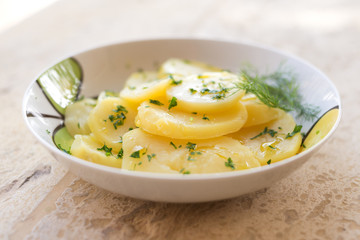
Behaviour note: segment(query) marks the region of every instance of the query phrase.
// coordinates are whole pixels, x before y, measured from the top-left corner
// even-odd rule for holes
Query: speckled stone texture
[[[244,1],[230,0],[184,1],[168,0],[106,1],[62,0],[0,35],[0,111],[1,115],[0,156],[0,239],[211,239],[360,239],[360,137],[359,82],[360,50],[360,2],[356,0],[307,0],[294,2],[282,0],[268,1]],[[26,127],[21,115],[21,99],[28,84],[45,68],[64,57],[89,48],[119,41],[155,37],[201,37],[255,42],[275,47],[299,56],[314,64],[328,75],[339,89],[343,106],[342,122],[334,135],[309,162],[293,174],[270,188],[226,201],[197,204],[172,204],[148,202],[125,197],[105,191],[79,179],[61,166],[31,134]]]

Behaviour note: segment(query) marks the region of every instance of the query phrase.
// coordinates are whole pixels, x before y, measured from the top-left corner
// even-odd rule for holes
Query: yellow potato
[[[217,67],[211,66],[211,65],[196,61],[184,60],[183,59],[171,58],[164,62],[160,67],[158,75],[160,78],[165,77],[171,74],[171,75],[180,76],[184,76],[196,74],[201,74],[205,72],[218,72],[223,71],[223,70]]]
[[[168,99],[177,98],[178,109],[186,111],[196,111],[209,113],[212,112],[222,112],[227,110],[231,111],[233,106],[238,102],[245,92],[236,88],[234,83],[242,81],[238,76],[227,72],[209,72],[199,75],[191,75],[184,78],[180,84],[170,86],[166,92]]]
[[[115,151],[119,151],[121,148],[121,136],[132,128],[136,128],[134,120],[137,113],[136,109],[131,105],[124,100],[120,98],[110,97],[112,98],[107,98],[98,103],[94,109],[90,112],[88,123],[91,131],[98,140],[98,141],[103,143],[110,147]]]
[[[97,99],[98,102],[100,102],[105,99],[108,98],[113,97],[117,97],[117,98],[119,97],[119,93],[118,92],[108,91],[110,90],[106,90],[102,91],[99,95]]]
[[[266,123],[277,118],[281,115],[281,110],[275,108],[271,108],[262,103],[255,95],[251,94],[246,94],[241,100],[241,101],[244,105],[245,106],[248,113],[248,118],[246,122],[243,127],[249,127],[257,125]]]
[[[315,145],[323,139],[330,131],[334,125],[338,117],[339,111],[340,110],[336,108],[329,111],[322,116],[315,125],[310,132],[306,137],[301,148],[299,152],[305,151]]]
[[[137,126],[148,132],[156,135],[180,139],[203,139],[216,137],[237,131],[241,128],[246,121],[247,117],[247,113],[245,107],[238,101],[230,111],[223,112],[216,114],[205,114],[198,112],[189,113],[189,112],[178,111],[175,107],[168,111],[168,103],[159,101],[164,105],[159,106],[146,101],[141,104],[138,108],[138,114],[135,121]]]
[[[137,105],[144,101],[149,99],[156,98],[164,96],[167,88],[171,83],[171,79],[167,77],[158,80],[156,72],[143,72],[137,72],[132,74],[128,79],[123,89],[120,93],[120,97],[131,103]]]
[[[123,146],[124,154],[122,167],[129,170],[153,172],[174,173],[180,173],[184,174],[195,173],[207,173],[222,172],[246,169],[260,166],[260,164],[251,151],[234,139],[227,137],[221,137],[203,140],[184,140],[174,139],[153,135],[145,132],[140,129],[136,129],[127,133],[123,137]]]
[[[302,140],[301,133],[299,132],[290,137],[287,135],[293,133],[296,125],[292,116],[284,112],[282,112],[281,116],[277,119],[264,124],[246,128],[242,128],[240,131],[227,135],[239,140],[243,144],[251,149],[256,155],[259,160],[260,158],[261,165],[265,165],[269,163],[273,163],[295,155],[299,150]]]
[[[88,98],[83,99],[83,100],[75,102],[74,103],[67,106],[65,110],[65,118],[64,123],[69,133],[73,136],[77,134],[88,134],[91,132],[89,127],[88,124],[88,118],[91,111],[96,105],[97,100],[89,98]]]
[[[75,139],[71,147],[71,154],[76,157],[92,162],[97,163],[103,165],[114,167],[121,168],[122,164],[121,158],[117,156],[118,153],[110,151],[113,149],[107,148],[95,138],[91,135],[75,135]]]

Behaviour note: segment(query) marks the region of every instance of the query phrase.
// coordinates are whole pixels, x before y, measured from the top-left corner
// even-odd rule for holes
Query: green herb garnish
[[[153,158],[157,155],[153,153],[153,154],[150,155],[149,153],[147,156],[149,162],[150,162],[152,158]]]
[[[164,105],[164,104],[157,100],[149,99],[149,102],[156,105],[160,106]]]
[[[203,120],[207,120],[210,121],[210,119],[209,118],[205,116],[205,113],[202,118]]]
[[[225,163],[225,166],[228,167],[229,167],[233,170],[235,170],[235,168],[234,163],[230,157],[229,157]]]
[[[117,158],[120,159],[124,158],[123,157],[123,149],[122,147],[117,155]]]
[[[130,157],[135,158],[140,158],[140,150],[133,152],[130,156]]]
[[[188,171],[185,171],[185,168],[183,168],[178,172],[183,174],[187,175],[185,174],[190,174],[190,171],[186,170]]]
[[[116,113],[123,112],[128,113],[127,109],[125,107],[121,105],[117,105],[116,108],[117,109],[111,110]]]
[[[188,89],[190,90],[191,94],[194,94],[198,91],[192,88]]]
[[[108,156],[112,155],[112,148],[109,148],[105,143],[102,148],[97,148],[98,151],[104,151],[106,156]]]
[[[189,149],[190,152],[192,150],[193,152],[196,148],[198,146],[194,143],[189,142],[186,144],[186,148]]]
[[[293,128],[295,129],[290,133],[289,132],[285,138],[286,139],[291,137],[300,132],[302,128],[302,125],[297,125]]]
[[[278,149],[277,148],[272,146],[273,145],[269,145],[268,147],[274,150]]]
[[[274,137],[278,132],[274,130],[270,129],[267,128],[269,127],[265,127],[263,131],[264,132],[262,132],[255,136],[249,139],[252,140],[263,135],[268,134],[272,137]]]
[[[168,109],[169,110],[174,107],[177,106],[177,98],[176,97],[172,97],[172,98],[173,99],[169,100],[169,104]]]
[[[171,140],[170,145],[172,145],[176,150],[177,148],[177,147]]]
[[[265,75],[251,74],[246,70],[241,71],[241,75],[244,81],[235,82],[235,88],[244,90],[248,93],[252,93],[257,96],[258,99],[266,105],[272,108],[279,108],[287,112],[293,111],[297,113],[297,117],[306,119],[304,120],[311,120],[316,118],[319,113],[319,107],[304,103],[301,95],[299,91],[299,86],[296,80],[296,76],[291,71],[284,69],[283,70],[281,65],[278,70],[271,74]]]
[[[174,85],[178,85],[182,83],[182,80],[178,80],[178,81],[174,79],[172,75],[170,73],[169,77],[171,80],[171,84]]]
[[[267,162],[268,166],[269,165],[271,164],[271,160],[270,158]]]
[[[123,106],[122,105],[118,105],[117,104],[116,109],[111,110],[117,114],[111,115],[109,115],[108,118],[113,124],[114,128],[117,129],[117,127],[123,125],[126,118],[126,115],[123,113],[128,113],[127,109]]]

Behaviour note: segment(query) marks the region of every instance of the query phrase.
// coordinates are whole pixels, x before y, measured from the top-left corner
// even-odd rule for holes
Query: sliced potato
[[[120,98],[110,97],[112,98],[107,98],[98,103],[94,109],[90,112],[88,123],[91,131],[98,140],[98,141],[103,143],[110,147],[115,151],[119,151],[121,147],[121,136],[125,133],[131,129],[136,127],[134,120],[137,113],[136,109],[130,104],[124,100]]]
[[[195,173],[207,173],[222,172],[246,169],[261,166],[250,150],[232,138],[224,137],[202,140],[179,140],[153,135],[145,132],[140,129],[136,129],[127,133],[123,137],[123,146],[124,154],[122,167],[129,170],[170,173],[180,173],[184,174]]]
[[[75,135],[75,139],[71,147],[71,154],[76,157],[92,162],[108,166],[114,167],[121,168],[122,164],[122,159],[116,157],[118,153],[113,153],[110,149],[104,148],[104,144],[98,142],[94,136],[90,135]]]
[[[168,111],[168,103],[160,106],[146,101],[141,104],[138,108],[138,114],[136,118],[136,125],[149,133],[162,136],[180,139],[203,139],[216,137],[237,131],[243,126],[247,118],[247,113],[245,107],[239,101],[232,107],[231,111],[227,111],[216,114],[205,114],[198,112],[189,113],[189,112],[178,111],[175,107]]]
[[[107,90],[103,90],[105,91],[102,91],[99,95],[97,99],[98,102],[100,102],[105,99],[108,98],[113,97],[117,97],[117,98],[119,97],[119,93],[117,92]]]
[[[196,74],[201,74],[205,72],[217,72],[224,71],[221,69],[202,62],[186,60],[174,58],[171,58],[164,62],[161,66],[159,70],[158,76],[161,78],[170,75],[180,76],[184,76]]]
[[[65,119],[64,123],[69,133],[73,136],[77,134],[88,134],[91,132],[89,127],[88,124],[88,118],[91,111],[96,105],[97,101],[93,99],[89,98],[85,98],[85,99],[73,103],[67,106],[65,110]]]
[[[171,79],[167,77],[160,79],[157,78],[157,72],[144,71],[142,72],[137,72],[132,74],[128,79],[124,88],[120,93],[120,96],[127,101],[137,105],[144,101],[149,99],[156,98],[164,96],[167,88],[171,83]]]
[[[239,140],[242,143],[250,148],[256,155],[259,160],[260,158],[261,165],[265,165],[269,163],[273,163],[295,155],[298,151],[300,147],[302,139],[300,132],[297,133],[290,137],[287,136],[294,131],[296,124],[292,116],[284,112],[282,112],[281,116],[277,119],[264,124],[253,126],[254,127],[242,128],[240,131],[227,135]]]
[[[281,110],[275,108],[271,108],[262,103],[255,95],[251,94],[246,94],[241,100],[241,101],[244,105],[245,106],[248,113],[248,118],[244,126],[242,127],[248,127],[266,123],[277,118],[281,115]]]
[[[231,109],[240,99],[244,95],[245,91],[236,88],[234,83],[241,81],[241,79],[236,75],[226,72],[209,72],[199,75],[191,75],[184,78],[180,84],[170,87],[166,92],[168,99],[177,98],[178,109],[188,111],[198,111],[210,113],[211,112],[220,112]]]
[[[315,145],[323,139],[330,131],[336,122],[339,113],[339,109],[335,108],[330,110],[322,116],[314,126],[310,132],[306,137],[300,150],[300,152],[304,151],[310,148]]]

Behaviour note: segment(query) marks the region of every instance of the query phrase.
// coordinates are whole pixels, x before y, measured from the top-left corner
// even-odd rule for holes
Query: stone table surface
[[[360,0],[314,0],[292,1],[278,0],[270,1],[218,0],[184,1],[170,0],[125,0],[119,1],[61,0],[10,29],[0,34],[0,143],[0,239],[360,239],[360,109]],[[191,37],[254,42],[272,46],[305,59],[315,65],[329,76],[340,91],[343,107],[342,122],[332,138],[302,167],[293,174],[267,189],[228,200],[197,204],[173,204],[142,201],[107,192],[78,178],[61,166],[35,138],[26,127],[22,116],[22,97],[27,86],[44,69],[63,57],[94,47],[119,41],[159,37]]]

